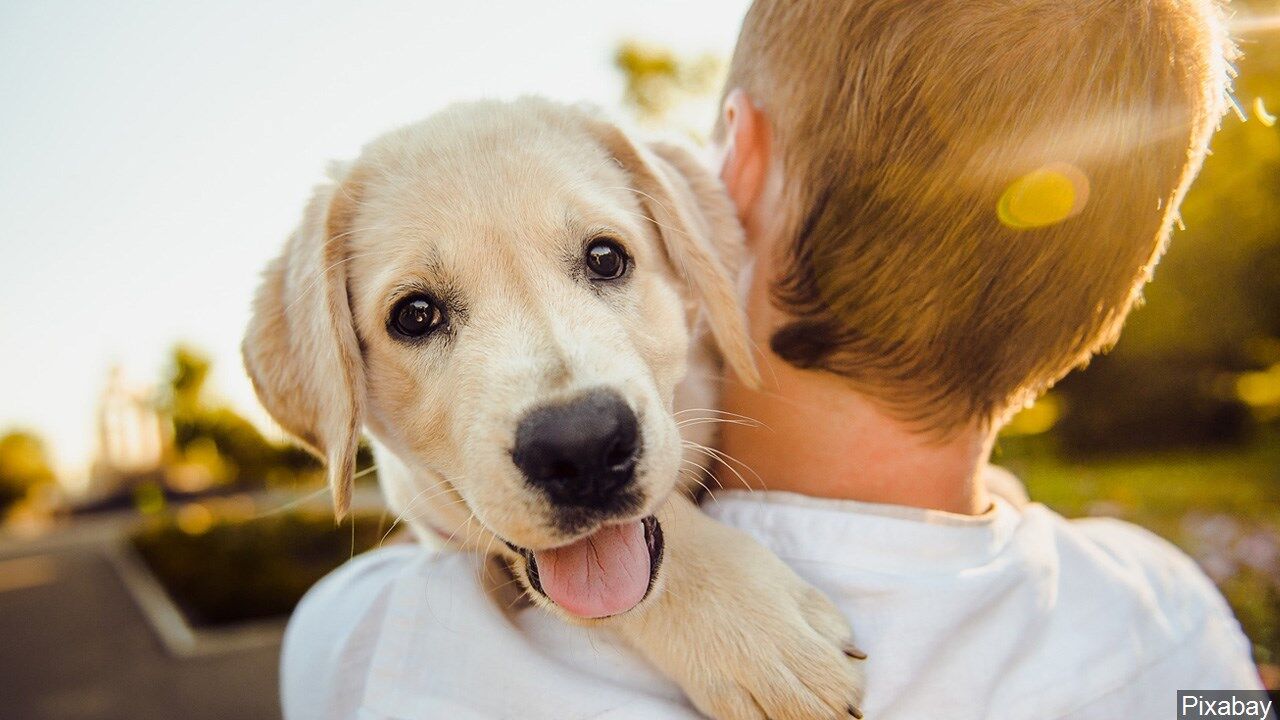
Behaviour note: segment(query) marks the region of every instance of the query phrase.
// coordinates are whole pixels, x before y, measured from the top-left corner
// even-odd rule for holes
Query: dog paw
[[[668,552],[663,587],[643,610],[625,621],[624,635],[658,667],[678,682],[698,710],[718,720],[816,720],[861,718],[864,654],[852,644],[849,624],[833,604],[766,549],[745,534],[701,516],[667,531]]]
[[[863,666],[866,656],[851,643],[849,628],[840,614],[826,598],[794,577],[788,579],[786,592],[780,592],[776,584],[771,590],[762,587],[749,607],[726,615],[727,620],[736,615],[736,623],[715,623],[714,637],[701,640],[704,649],[694,661],[695,666],[684,681],[685,690],[699,710],[718,720],[798,720],[862,718]]]

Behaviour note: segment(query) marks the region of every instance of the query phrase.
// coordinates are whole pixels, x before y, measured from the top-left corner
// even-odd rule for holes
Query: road
[[[26,555],[7,554],[0,562],[0,718],[19,720],[216,720],[274,720],[279,717],[277,686],[278,645],[207,657],[175,658],[168,656],[99,548],[77,544]]]

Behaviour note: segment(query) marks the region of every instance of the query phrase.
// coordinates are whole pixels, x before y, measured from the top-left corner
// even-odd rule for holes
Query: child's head
[[[772,128],[772,162],[781,164],[785,218],[772,297],[788,320],[772,334],[771,348],[790,364],[844,375],[898,416],[939,432],[970,423],[996,423],[1113,340],[1166,242],[1179,203],[1205,155],[1208,139],[1225,106],[1229,47],[1214,3],[1200,0],[756,0],[744,22],[725,88],[741,88],[761,107]]]

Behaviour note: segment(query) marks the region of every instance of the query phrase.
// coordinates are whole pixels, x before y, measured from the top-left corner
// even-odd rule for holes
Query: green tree
[[[674,111],[683,103],[706,98],[718,89],[723,67],[721,59],[713,54],[702,54],[691,58],[681,57],[664,45],[627,39],[618,45],[614,58],[615,67],[623,74],[624,84],[623,103],[641,121],[657,125],[670,123]]]
[[[312,472],[319,466],[306,452],[296,447],[278,445],[267,440],[252,423],[226,405],[209,396],[206,385],[213,364],[206,354],[191,346],[179,344],[172,351],[166,388],[160,408],[170,416],[174,429],[174,448],[181,456],[206,457],[211,449],[217,454],[219,468],[225,473],[224,482],[249,486],[262,486],[273,480],[292,481],[298,474]]]
[[[55,475],[50,465],[44,443],[33,433],[20,430],[13,430],[0,437],[0,513],[24,498],[31,489],[37,486],[54,482]]]
[[[172,351],[168,389],[168,397],[171,411],[177,414],[193,413],[198,411],[204,400],[204,390],[212,364],[210,359],[202,352],[188,345],[177,344]]]

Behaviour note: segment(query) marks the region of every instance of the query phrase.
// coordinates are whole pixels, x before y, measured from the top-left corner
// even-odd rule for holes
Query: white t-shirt
[[[750,533],[836,602],[853,624],[857,643],[867,651],[865,715],[870,720],[938,718],[996,720],[1007,718],[1172,718],[1178,689],[1261,689],[1247,641],[1221,595],[1191,560],[1169,544],[1137,526],[1109,519],[1068,521],[1038,503],[1017,507],[1001,499],[983,516],[969,517],[919,509],[809,498],[787,493],[725,492],[704,507],[711,516]],[[474,556],[399,545],[361,555],[327,577],[303,599],[287,629],[282,662],[282,695],[286,720],[386,720],[516,718],[531,720],[697,718],[697,714],[674,686],[607,631],[570,626],[533,607],[508,613],[486,595],[477,579],[480,563]]]

